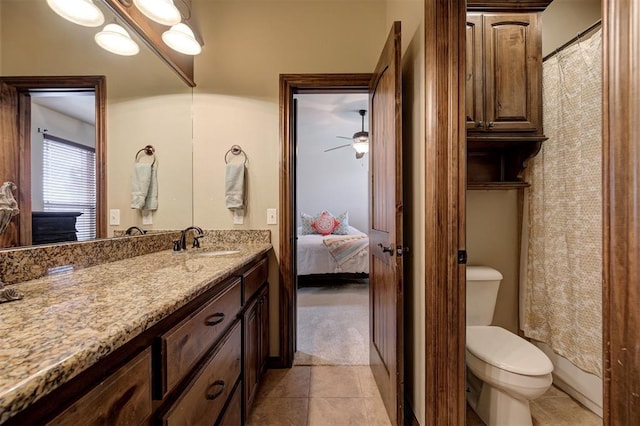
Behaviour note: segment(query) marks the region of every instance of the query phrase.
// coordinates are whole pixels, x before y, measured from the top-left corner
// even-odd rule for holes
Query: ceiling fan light
[[[172,0],[133,0],[134,5],[146,16],[150,19],[160,24],[169,26],[177,24],[181,21],[181,15],[179,11]]]
[[[91,27],[96,27],[102,25],[104,22],[104,16],[100,9],[94,4],[92,0],[47,0],[47,3],[53,11],[62,17],[72,22],[82,26]]]
[[[191,29],[185,23],[180,23],[173,26],[162,34],[163,41],[172,49],[184,54],[191,55],[198,55],[202,49],[195,37]]]
[[[369,143],[368,132],[361,131],[353,134],[353,147],[356,152],[363,154],[369,152]]]
[[[102,31],[95,35],[95,41],[99,46],[112,53],[125,56],[130,56],[135,55],[139,52],[139,48],[136,42],[134,41],[123,27],[117,24],[107,24]]]
[[[368,140],[364,141],[359,140],[359,141],[354,140],[353,146],[354,150],[358,153],[364,154],[369,152],[369,145]]]

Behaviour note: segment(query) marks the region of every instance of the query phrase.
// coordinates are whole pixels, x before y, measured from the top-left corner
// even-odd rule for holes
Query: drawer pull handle
[[[216,313],[212,315],[211,315],[205,319],[205,324],[208,326],[213,326],[219,324],[223,322],[225,318],[225,314],[223,313]]]
[[[225,382],[222,380],[218,380],[211,384],[207,390],[206,398],[209,400],[213,400],[220,396],[224,391]]]

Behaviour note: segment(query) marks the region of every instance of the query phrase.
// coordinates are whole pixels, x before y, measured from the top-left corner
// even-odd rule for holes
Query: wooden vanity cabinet
[[[72,404],[64,411],[46,424],[59,426],[92,425],[141,424],[147,420],[152,411],[151,388],[151,350],[147,348],[132,360],[127,363]]]
[[[241,278],[237,277],[223,291],[186,318],[179,324],[160,337],[159,349],[162,366],[161,385],[161,397],[174,388],[177,383],[184,378],[193,367],[237,318],[241,308],[241,293],[242,287]]]
[[[269,352],[269,332],[268,327],[269,307],[266,258],[258,264],[243,275],[247,300],[243,315],[243,327],[244,335],[243,339],[244,349],[244,407],[245,417],[249,413],[254,401],[262,376],[266,369]]]
[[[268,356],[268,267],[266,255],[252,262],[231,272],[231,276],[218,283],[71,380],[8,420],[7,424],[95,425],[99,424],[120,425],[146,424],[179,425],[239,425],[246,417],[265,369]]]
[[[212,356],[207,358],[194,378],[163,417],[162,424],[169,426],[212,425],[220,416],[236,385],[240,381],[241,369],[241,330],[240,323],[236,321],[232,329],[220,343]],[[224,414],[227,416],[239,417],[240,412]],[[231,411],[238,408],[230,406]]]

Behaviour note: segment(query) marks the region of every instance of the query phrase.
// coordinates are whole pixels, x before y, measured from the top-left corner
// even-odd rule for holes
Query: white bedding
[[[340,235],[331,235],[323,236],[318,234],[302,235],[297,236],[297,275],[344,273],[369,273],[368,238],[366,234],[353,227],[349,226],[349,235],[363,235],[367,240],[367,248],[359,252],[354,256],[349,258],[340,268],[323,242],[323,239],[345,237]]]

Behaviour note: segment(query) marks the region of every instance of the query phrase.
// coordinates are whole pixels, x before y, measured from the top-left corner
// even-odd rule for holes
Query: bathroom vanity
[[[23,300],[0,305],[0,330],[4,335],[0,358],[5,366],[0,374],[0,423],[13,424],[208,424],[241,424],[246,416],[265,368],[268,355],[268,271],[267,252],[272,248],[270,243],[233,244],[233,252],[216,252],[206,248],[176,253],[166,250],[75,270],[69,268],[14,286],[25,295]]]

